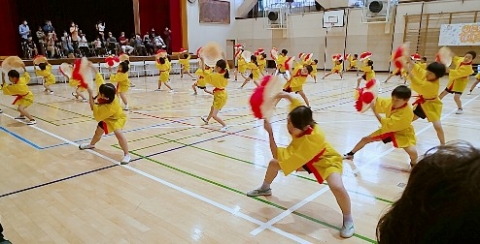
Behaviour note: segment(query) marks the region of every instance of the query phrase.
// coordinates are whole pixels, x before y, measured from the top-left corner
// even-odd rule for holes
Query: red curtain
[[[0,10],[0,27],[0,32],[2,36],[0,39],[0,56],[5,56],[20,55],[20,37],[18,33],[18,27],[21,23],[16,14],[16,9],[15,0],[2,0]]]
[[[186,14],[185,11],[182,11],[180,1],[186,1],[184,0],[174,0],[170,2],[170,13],[174,13],[170,15],[170,28],[172,32],[171,35],[172,42],[171,44],[173,52],[179,52],[182,47],[182,14]]]

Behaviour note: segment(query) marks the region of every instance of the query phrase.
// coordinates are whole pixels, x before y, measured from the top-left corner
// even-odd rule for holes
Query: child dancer
[[[359,69],[360,70],[358,66],[358,54],[354,54],[352,58],[351,56],[349,59],[349,66],[347,71],[353,70],[357,71],[356,72],[358,78],[359,73]]]
[[[363,67],[361,68],[364,73],[361,77],[357,79],[357,84],[356,89],[359,89],[362,79],[368,82],[369,81],[373,79],[375,79],[375,72],[373,66],[373,62],[372,60],[368,60],[365,66],[361,66]]]
[[[264,76],[266,75],[267,55],[264,53],[262,53],[257,56],[258,64],[259,69],[262,76]]]
[[[334,66],[332,70],[327,74],[323,77],[322,76],[322,80],[323,80],[327,77],[333,74],[339,74],[342,80],[343,78],[342,72],[343,68],[343,60],[335,60],[334,62]]]
[[[172,93],[175,91],[166,83],[169,81],[170,75],[170,67],[168,59],[164,57],[160,57],[156,63],[157,70],[158,68],[160,73],[160,74],[158,82],[158,89],[155,91],[161,91],[161,87],[163,83],[167,88],[168,88],[170,93]]]
[[[285,63],[288,59],[288,55],[287,57],[288,51],[289,50],[283,49],[282,50],[278,57],[275,61],[277,66],[276,68],[275,75],[279,75],[279,74],[283,75],[283,76],[285,80],[289,80],[289,76],[287,73],[288,71],[285,66]]]
[[[395,68],[394,70],[384,82],[385,83],[387,83],[393,76],[397,76],[400,75],[401,79],[404,80],[404,84],[406,84],[408,73],[407,75],[406,69],[402,68],[401,69]]]
[[[270,186],[281,169],[286,176],[295,171],[305,171],[313,173],[319,184],[326,180],[342,211],[343,217],[343,225],[340,231],[340,236],[346,238],[353,236],[355,232],[350,198],[343,184],[342,177],[342,157],[326,140],[324,132],[320,128],[313,119],[312,112],[310,108],[301,105],[299,101],[291,97],[287,94],[278,94],[277,99],[285,98],[289,99],[291,103],[287,123],[287,129],[292,138],[291,143],[285,148],[278,147],[275,140],[270,122],[266,120],[264,122],[264,127],[269,136],[270,148],[274,158],[269,162],[262,185],[258,188],[247,193],[248,197],[269,196],[273,194]]]
[[[237,58],[237,68],[235,72],[235,81],[237,81],[237,77],[239,73],[246,81],[247,77],[244,75],[247,69],[247,63],[243,57],[241,53],[240,53]],[[243,49],[240,51],[243,52]]]
[[[55,94],[54,93],[50,88],[51,85],[55,83],[55,77],[51,72],[52,66],[48,63],[39,63],[38,66],[40,70],[38,70],[34,63],[34,69],[37,76],[41,76],[44,78],[44,82],[45,92],[46,92],[51,95]]]
[[[471,94],[476,87],[480,82],[480,73],[479,71],[475,77],[476,80],[475,81],[470,89],[469,93],[468,94],[468,95],[472,95]]]
[[[308,108],[310,105],[308,99],[303,91],[303,86],[305,83],[308,77],[311,73],[313,69],[311,65],[304,66],[298,63],[297,63],[294,68],[292,72],[293,76],[287,82],[284,87],[283,91],[288,93],[293,92],[300,95],[303,99]]]
[[[476,57],[476,52],[470,51],[465,54],[463,58],[461,57],[454,57],[453,62],[455,66],[455,69],[450,69],[448,73],[449,73],[449,81],[445,89],[439,96],[440,99],[442,99],[448,94],[454,94],[454,100],[457,105],[458,109],[457,108],[456,114],[463,114],[463,109],[461,99],[460,99],[462,94],[466,88],[469,80],[469,76],[474,73],[472,66],[472,62]]]
[[[208,83],[215,87],[213,91],[214,98],[212,107],[209,114],[207,118],[201,117],[201,118],[207,126],[211,118],[212,118],[222,125],[221,132],[227,131],[227,127],[225,123],[222,119],[218,117],[218,113],[225,105],[227,101],[228,95],[225,89],[228,84],[229,74],[226,61],[222,59],[216,62],[215,73],[209,73],[205,72],[205,65],[202,65],[202,69],[204,70],[205,78]],[[204,64],[203,58],[201,58],[202,64]]]
[[[25,117],[29,119],[26,122],[27,125],[32,125],[36,124],[36,120],[26,111],[26,108],[33,104],[34,95],[29,89],[28,84],[30,80],[30,76],[26,69],[23,63],[24,74],[21,78],[18,71],[14,70],[10,70],[7,75],[8,75],[9,81],[13,84],[6,84],[4,79],[2,85],[3,95],[11,95],[16,97],[12,104],[18,106],[17,109],[20,113],[20,115],[14,119],[25,120]]]
[[[316,59],[312,61],[311,61],[309,65],[312,67],[312,72],[310,74],[312,78],[313,78],[315,83],[317,83],[318,65],[318,60]]]
[[[213,95],[213,92],[208,91],[206,88],[207,82],[205,78],[206,74],[210,74],[212,72],[211,71],[210,67],[206,66],[204,66],[203,62],[200,59],[199,64],[200,67],[196,70],[195,74],[197,75],[198,79],[192,86],[193,91],[194,91],[193,95],[197,95],[197,91],[196,88],[198,88],[202,90],[206,93]],[[201,67],[206,67],[204,69]]]
[[[128,149],[127,141],[123,134],[122,130],[126,122],[127,118],[120,105],[117,99],[115,99],[116,94],[116,89],[114,85],[110,83],[106,84],[102,84],[99,88],[98,100],[99,104],[95,104],[93,92],[91,88],[87,88],[89,95],[89,103],[95,119],[98,123],[94,136],[89,144],[85,143],[79,145],[79,149],[83,150],[86,149],[91,149],[95,148],[95,144],[101,139],[103,134],[108,134],[112,131],[114,133],[124,154],[120,164],[128,164],[131,159]]]
[[[250,70],[251,70],[251,72],[249,76],[240,87],[241,90],[250,80],[253,80],[254,84],[258,87],[259,85],[257,81],[259,80],[260,76],[260,70],[258,66],[257,57],[254,55],[252,55],[251,58],[251,62],[247,64],[247,69]]]
[[[180,77],[182,79],[184,74],[188,75],[189,76],[194,80],[195,80],[194,76],[190,73],[190,62],[191,56],[187,53],[183,53],[185,54],[180,54],[180,57],[179,62],[181,66]]]
[[[414,121],[420,118],[424,119],[427,118],[429,122],[431,122],[436,132],[441,145],[445,145],[445,138],[443,129],[441,123],[441,114],[443,105],[442,101],[438,98],[438,92],[440,88],[440,79],[446,74],[446,68],[443,64],[435,62],[430,64],[424,70],[420,64],[416,64],[409,58],[405,63],[404,67],[408,67],[409,71],[409,76],[412,90],[418,93],[418,97],[414,104]],[[409,62],[409,67],[405,64]]]
[[[386,144],[387,143],[392,142],[394,147],[398,148],[402,148],[406,151],[410,158],[410,166],[415,167],[417,159],[416,138],[413,126],[411,124],[414,117],[413,109],[408,103],[411,96],[411,90],[406,86],[402,85],[395,88],[392,92],[392,98],[377,98],[375,104],[372,104],[372,109],[376,117],[381,124],[381,128],[366,137],[363,137],[351,151],[344,155],[344,159],[353,160],[354,154],[364,147],[366,144],[377,141],[381,141]],[[385,113],[387,117],[381,117],[379,113]]]
[[[118,95],[121,99],[125,106],[123,111],[128,111],[129,109],[127,98],[125,93],[129,90],[130,86],[130,81],[128,75],[129,67],[127,62],[121,62],[118,67],[117,72],[116,74],[112,74],[110,77],[110,81],[112,82],[116,82],[117,84],[117,91]],[[109,71],[111,74],[111,69],[109,66]]]
[[[426,69],[427,67],[427,59],[426,57],[422,57],[420,61],[419,63],[418,61],[418,63],[422,69]]]

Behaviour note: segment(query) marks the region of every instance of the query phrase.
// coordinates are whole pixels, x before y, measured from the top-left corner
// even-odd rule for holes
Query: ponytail
[[[225,79],[229,79],[230,78],[228,69],[225,69],[224,77]]]

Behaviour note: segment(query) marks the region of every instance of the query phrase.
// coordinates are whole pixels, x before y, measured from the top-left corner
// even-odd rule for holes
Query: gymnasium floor
[[[404,152],[380,143],[371,144],[357,154],[354,162],[344,161],[344,181],[351,198],[356,227],[356,235],[348,240],[340,238],[338,231],[342,223],[341,212],[326,184],[319,185],[312,176],[302,173],[286,176],[280,173],[272,185],[273,197],[248,198],[245,193],[261,185],[267,164],[271,157],[263,122],[252,117],[248,103],[253,83],[242,90],[235,89],[242,83],[231,81],[228,87],[229,101],[220,115],[230,127],[227,133],[217,132],[220,127],[216,122],[204,127],[199,117],[208,113],[213,97],[205,95],[192,96],[190,88],[192,81],[174,76],[171,84],[177,92],[171,95],[165,91],[155,92],[157,76],[132,80],[136,85],[129,94],[131,112],[125,130],[133,158],[129,165],[121,166],[116,163],[122,156],[115,137],[110,135],[103,138],[94,150],[78,151],[78,144],[89,141],[96,125],[88,104],[73,100],[68,84],[54,84],[55,95],[45,95],[41,86],[30,87],[35,95],[35,103],[28,109],[38,120],[37,126],[28,126],[12,119],[18,114],[11,105],[14,97],[0,96],[0,105],[4,112],[0,119],[0,148],[2,156],[0,167],[0,214],[6,237],[14,243],[294,243],[371,243],[375,238],[375,228],[380,216],[402,192],[408,178],[408,157]],[[310,79],[304,89],[311,102],[316,121],[326,132],[328,141],[341,153],[348,152],[360,138],[379,127],[372,113],[358,114],[353,107],[353,89],[356,78],[354,73],[348,73],[343,81],[334,75],[316,84]],[[443,123],[447,140],[466,139],[478,147],[480,142],[473,139],[479,135],[480,89],[472,95],[463,97],[465,111],[464,115],[456,115],[452,95],[444,98]],[[425,121],[416,121],[415,126],[420,154],[437,145],[435,130]],[[287,102],[281,102],[272,121],[278,143],[286,145],[290,140],[286,127]],[[383,87],[381,96],[388,96],[395,86],[402,83],[396,77]],[[386,74],[378,74],[377,79],[384,81]]]

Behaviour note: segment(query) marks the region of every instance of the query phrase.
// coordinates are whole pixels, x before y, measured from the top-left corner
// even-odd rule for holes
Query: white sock
[[[351,224],[353,224],[353,218],[352,214],[347,214],[349,215],[343,215],[343,221],[344,225]]]
[[[260,188],[262,190],[269,190],[270,188],[270,184],[264,182]]]

